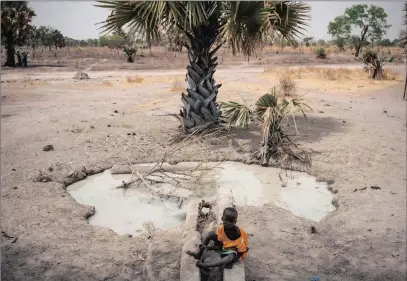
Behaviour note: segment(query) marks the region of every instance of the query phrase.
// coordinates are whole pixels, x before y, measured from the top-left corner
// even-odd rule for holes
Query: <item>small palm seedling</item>
[[[373,51],[369,50],[364,53],[362,57],[362,61],[365,65],[364,70],[368,73],[370,78],[376,80],[383,80],[387,77],[383,68],[386,63],[394,61],[394,57],[380,57]]]
[[[255,157],[261,161],[262,165],[268,164],[271,156],[274,160],[281,160],[282,156],[290,156],[295,158],[304,163],[310,163],[310,156],[305,152],[305,157],[293,152],[292,147],[296,146],[284,131],[284,119],[287,119],[289,114],[292,116],[296,132],[298,134],[294,113],[294,109],[299,109],[305,118],[307,118],[304,110],[311,109],[308,105],[304,103],[302,97],[289,99],[279,97],[277,93],[276,86],[271,91],[271,92],[261,96],[255,104],[255,108],[251,108],[245,104],[241,104],[230,101],[221,103],[221,108],[228,124],[235,127],[247,128],[252,120],[258,120],[262,125],[262,140],[260,149],[256,153]]]
[[[317,58],[321,59],[325,59],[327,56],[324,48],[322,47],[320,48],[318,48],[315,52]]]
[[[123,49],[124,52],[127,57],[127,62],[132,63],[134,62],[134,57],[137,51],[137,49],[132,47],[127,46],[126,45]]]

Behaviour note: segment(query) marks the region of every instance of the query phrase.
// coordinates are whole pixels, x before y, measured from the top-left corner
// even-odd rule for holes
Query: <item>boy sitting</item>
[[[203,237],[202,242],[199,246],[199,251],[195,252],[187,251],[186,253],[198,259],[196,266],[202,268],[221,266],[225,265],[226,268],[232,268],[233,264],[239,260],[243,260],[247,257],[248,247],[248,236],[245,231],[238,227],[236,225],[238,214],[235,208],[228,207],[223,212],[222,220],[223,224],[218,227],[216,233],[213,231],[206,233]],[[204,263],[199,260],[201,258],[202,254],[207,247],[210,241],[214,241],[215,246],[220,246],[223,248],[220,252],[221,260],[213,262]]]

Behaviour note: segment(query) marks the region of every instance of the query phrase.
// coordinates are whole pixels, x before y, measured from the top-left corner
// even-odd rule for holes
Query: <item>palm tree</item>
[[[24,1],[1,1],[1,42],[5,47],[7,52],[7,56],[5,66],[15,66],[15,60],[14,56],[15,52],[15,47],[23,45],[29,38],[31,34],[32,24],[31,26],[32,17],[36,16],[34,10],[28,6],[28,2]]]
[[[188,51],[189,61],[186,78],[187,86],[187,94],[182,93],[181,100],[183,104],[181,111],[177,117],[180,121],[184,132],[189,133],[198,130],[204,130],[209,127],[220,124],[221,113],[216,100],[220,84],[215,84],[214,75],[217,65],[216,53],[225,41],[231,42],[247,57],[251,56],[258,46],[264,35],[273,31],[277,32],[284,36],[287,40],[292,41],[301,33],[308,18],[309,6],[298,2],[282,1],[276,2],[254,1],[237,2],[229,1],[100,1],[98,7],[111,9],[112,12],[104,22],[102,28],[104,32],[114,31],[118,27],[126,27],[132,32],[139,32],[146,33],[153,39],[159,39],[160,27],[167,30],[174,27],[180,30],[188,39],[184,45]]]
[[[405,48],[404,49],[404,51],[407,55],[407,33],[405,30],[402,36],[401,43],[401,47]],[[404,3],[404,7],[403,11],[405,12],[404,15],[404,24],[407,28],[407,1]],[[407,99],[406,98],[407,82],[407,72],[406,74],[405,85],[404,89],[403,100]]]

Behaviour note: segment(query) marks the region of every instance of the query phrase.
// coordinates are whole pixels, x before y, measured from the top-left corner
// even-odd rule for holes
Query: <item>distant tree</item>
[[[349,38],[351,30],[351,26],[347,23],[347,20],[345,16],[338,16],[331,22],[329,22],[328,28],[328,32],[333,38],[332,42],[340,49],[343,50],[345,45],[346,40]]]
[[[399,46],[403,48],[404,48],[404,53],[406,53],[407,55],[407,30],[406,32],[407,24],[407,0],[404,4],[404,9],[403,7],[404,15],[404,27],[405,27],[404,31],[401,35],[400,37],[400,41]],[[403,98],[404,101],[406,99],[407,83],[407,73],[406,71],[405,84]]]
[[[313,37],[305,37],[303,40],[304,43],[306,47],[309,47],[311,42],[313,39]]]
[[[107,35],[99,38],[99,42],[101,46],[106,46],[113,49],[118,49],[124,46],[126,42],[126,40],[120,36],[118,35]]]
[[[42,45],[49,48],[50,51],[53,45],[54,45],[53,34],[53,28],[49,26],[40,26],[37,30],[36,32],[38,33],[37,35]]]
[[[85,41],[87,42],[87,46],[97,47],[99,44],[99,40],[97,39],[89,38]]]
[[[405,30],[400,33],[399,40],[400,41],[398,45],[403,48],[404,48],[404,52],[407,53],[407,30],[406,32],[407,24],[407,2],[405,2],[404,5],[404,10],[403,8],[404,14],[404,22]],[[407,81],[407,78],[406,79]]]
[[[399,45],[401,41],[401,40],[397,38],[393,40],[391,44],[393,46],[399,46]]]
[[[32,18],[36,15],[33,9],[28,6],[28,2],[24,1],[1,1],[1,42],[5,47],[7,55],[5,66],[15,66],[15,46],[21,46],[27,43],[29,39],[32,34]]]
[[[326,45],[326,41],[322,39],[320,39],[317,41],[317,45],[321,46],[325,46]]]
[[[392,42],[388,39],[384,39],[380,41],[379,44],[379,45],[384,47],[388,47],[392,46]]]
[[[334,21],[330,22],[328,26],[328,33],[332,35],[336,40],[341,41],[341,39],[349,40],[352,29],[356,28],[360,29],[360,35],[355,48],[355,57],[358,57],[365,41],[369,38],[373,42],[380,41],[388,28],[391,26],[387,24],[387,15],[383,8],[374,5],[358,4],[346,9],[344,15],[335,18]]]
[[[53,44],[55,47],[55,49],[62,48],[66,46],[65,38],[59,30],[54,29],[54,30],[51,31],[51,36]]]
[[[41,39],[40,34],[37,27],[33,25],[30,31],[29,38],[27,43],[34,51],[41,43]]]
[[[64,37],[64,40],[67,47],[73,47],[77,45],[77,40],[67,37]]]
[[[347,42],[347,40],[346,39],[342,37],[339,37],[331,41],[332,44],[337,46],[339,49],[339,50],[343,51],[345,46]]]

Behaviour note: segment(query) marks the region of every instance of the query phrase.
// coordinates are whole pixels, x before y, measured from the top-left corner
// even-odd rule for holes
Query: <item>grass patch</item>
[[[106,87],[113,87],[113,83],[109,81],[103,81],[103,85]]]
[[[317,67],[301,67],[297,68],[285,68],[269,69],[265,69],[265,73],[269,73],[278,76],[280,79],[280,86],[283,91],[285,86],[290,90],[290,80],[299,79],[318,79],[330,81],[338,81],[351,80],[363,78],[368,78],[367,74],[366,74],[362,68],[358,69],[339,68]]]
[[[344,68],[336,68],[338,69],[330,68],[321,68],[316,70],[319,72],[320,79],[321,78],[324,80],[333,81],[337,81],[350,80],[353,72],[354,75],[355,70],[348,69]]]
[[[295,95],[296,89],[296,84],[294,78],[294,76],[292,72],[286,71],[281,74],[279,78],[279,85],[281,93],[285,96],[290,96]]]
[[[128,76],[127,78],[127,82],[130,83],[142,83],[144,80],[144,78],[140,76]]]

